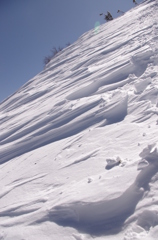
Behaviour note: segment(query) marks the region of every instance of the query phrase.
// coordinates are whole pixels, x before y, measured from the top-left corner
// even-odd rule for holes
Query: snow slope
[[[156,240],[158,235],[158,124],[158,0],[147,0],[118,18],[101,26],[97,34],[95,30],[88,31],[73,44],[62,51],[48,64],[44,70],[24,85],[13,95],[0,104],[0,110],[0,240],[55,240],[59,239],[72,240],[106,239],[111,240]]]

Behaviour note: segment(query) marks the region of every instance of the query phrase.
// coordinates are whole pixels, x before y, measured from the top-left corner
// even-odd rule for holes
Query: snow
[[[158,0],[147,0],[116,19],[99,27],[98,31],[91,30],[83,35],[74,43],[55,56],[42,72],[29,81],[14,94],[0,104],[0,240],[23,240],[50,239],[79,240],[102,239],[115,240],[156,240],[158,235],[158,212],[157,208],[158,200],[158,92]]]

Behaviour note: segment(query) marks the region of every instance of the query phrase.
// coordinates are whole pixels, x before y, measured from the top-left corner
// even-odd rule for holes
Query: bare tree
[[[104,19],[107,21],[113,20],[113,18],[110,12],[107,11],[107,14],[105,14],[101,13],[100,16],[104,15]]]
[[[59,53],[59,52],[63,50],[64,49],[59,46],[58,48],[54,47],[51,49],[52,54],[51,55],[44,58],[44,65],[46,65],[50,62],[53,57],[55,57],[55,55]],[[71,44],[69,43],[66,45],[68,46]]]
[[[44,58],[44,65],[46,65],[51,61],[52,57],[53,56],[48,56]]]
[[[135,1],[137,0],[133,0],[133,2],[135,5],[139,4]]]

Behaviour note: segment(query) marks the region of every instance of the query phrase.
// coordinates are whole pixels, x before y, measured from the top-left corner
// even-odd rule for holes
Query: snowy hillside
[[[123,15],[101,26],[98,32],[92,30],[84,34],[73,44],[62,51],[48,64],[44,70],[28,82],[13,95],[0,104],[0,240],[104,240],[156,240],[158,236],[158,0],[147,0]]]

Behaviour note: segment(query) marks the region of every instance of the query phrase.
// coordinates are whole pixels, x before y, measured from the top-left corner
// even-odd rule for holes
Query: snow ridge
[[[70,226],[76,228],[80,231],[87,232],[93,235],[113,234],[120,231],[125,221],[134,211],[136,206],[143,196],[144,193],[147,189],[149,183],[151,179],[158,171],[158,151],[156,147],[152,153],[152,151],[142,155],[150,164],[146,167],[139,173],[134,182],[122,195],[117,198],[93,203],[89,202],[75,202],[65,206],[61,205],[57,206],[50,210],[48,215],[49,219],[44,219],[46,220],[53,221],[60,225],[65,226]],[[140,225],[140,221],[138,218],[138,225]],[[149,148],[146,149],[149,150]]]
[[[0,239],[10,240],[15,239],[44,240],[54,240],[58,239],[71,240],[88,240],[92,239],[101,240],[108,238],[108,240],[157,240],[158,232],[158,213],[157,209],[158,199],[158,145],[158,36],[158,0],[147,0],[116,19],[101,26],[97,34],[92,30],[84,34],[73,44],[62,51],[50,61],[44,70],[24,85],[15,93],[0,104]]]

